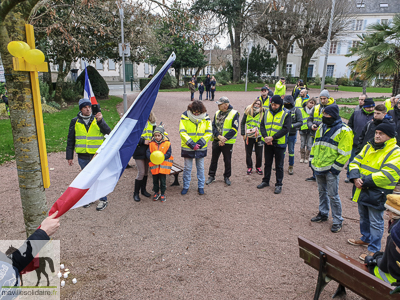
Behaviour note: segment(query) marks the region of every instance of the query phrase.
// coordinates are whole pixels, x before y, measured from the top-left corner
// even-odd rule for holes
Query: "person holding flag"
[[[90,82],[86,65],[85,63],[85,74],[84,93],[84,99],[89,99],[91,103],[92,107],[92,111],[95,116],[98,112],[101,112],[100,106],[97,101]]]
[[[92,105],[89,99],[79,99],[79,107],[80,111],[77,116],[71,120],[69,128],[66,151],[66,158],[71,167],[73,164],[74,149],[78,156],[78,162],[82,170],[83,170],[92,159],[97,150],[102,144],[105,134],[108,134],[112,131],[103,118],[102,113],[98,111],[96,115],[92,115]],[[96,210],[100,211],[105,209],[108,203],[106,195],[100,199],[100,200]],[[84,205],[85,208],[89,207],[92,203]]]

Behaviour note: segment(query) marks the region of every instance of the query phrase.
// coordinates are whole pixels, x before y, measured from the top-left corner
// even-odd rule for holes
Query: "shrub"
[[[244,84],[246,82],[242,79],[240,79],[238,83],[240,84]]]
[[[175,76],[171,76],[171,86],[172,88],[176,88],[178,84],[178,81]]]
[[[345,86],[349,86],[349,79],[346,77],[342,77],[337,79],[337,84],[340,85]]]
[[[160,85],[160,89],[169,89],[173,87],[172,85],[171,76],[167,71],[166,73]],[[159,65],[161,66],[157,66],[154,72],[154,74],[157,74],[161,68],[163,66]]]
[[[50,86],[39,77],[39,85],[41,98],[41,102],[45,104],[46,103],[52,101],[53,97],[54,99],[55,91],[53,91],[50,95]]]
[[[151,81],[151,78],[140,78],[139,80],[140,90],[143,90],[146,85]]]
[[[109,94],[109,89],[107,84],[104,79],[95,68],[91,66],[87,66],[88,76],[91,83],[92,88],[96,98],[99,99],[107,99]],[[78,76],[77,80],[77,84],[78,82],[82,85],[78,91],[80,95],[83,95],[84,84],[85,78],[85,71],[84,71]]]
[[[317,74],[314,80],[315,85],[321,85],[321,77]]]
[[[222,80],[223,80],[227,82],[234,80],[231,72],[226,70],[220,70],[222,71],[218,72],[214,75],[218,83],[219,82]]]
[[[82,96],[83,95],[78,92],[81,90],[83,90],[80,82],[75,83],[71,81],[70,81],[63,83],[62,94],[62,98],[63,98],[65,102],[75,102],[81,98]]]
[[[5,83],[0,82],[0,95],[1,95],[5,93]]]
[[[325,77],[325,83],[326,85],[330,85],[335,84],[335,79],[332,77]]]
[[[58,102],[53,101],[49,101],[48,103],[47,101],[47,105],[55,108],[58,110],[61,108],[60,104],[56,103]]]
[[[264,83],[264,82],[261,78],[257,78],[257,83]]]
[[[218,81],[221,85],[227,85],[228,83],[226,80],[222,79]]]

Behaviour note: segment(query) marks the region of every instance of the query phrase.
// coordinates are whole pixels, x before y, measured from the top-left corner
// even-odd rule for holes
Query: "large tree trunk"
[[[175,68],[175,77],[177,80],[177,87],[181,86],[179,85],[180,79],[180,70],[179,68]]]
[[[369,81],[365,80],[363,82],[363,89],[362,93],[365,94],[366,94],[367,84],[368,86],[368,82]]]
[[[14,40],[26,41],[25,21],[21,13],[17,13],[14,9],[8,14],[3,23],[0,22],[0,51],[5,70],[7,86],[9,93],[10,117],[14,143],[20,193],[27,237],[33,233],[47,215],[47,204],[43,185],[38,145],[31,86],[29,72],[18,72],[13,70],[12,56],[8,52],[6,47],[9,41]]]
[[[277,48],[278,61],[279,69],[279,76],[282,77],[286,77],[287,75],[286,68],[287,64],[287,60],[288,52],[282,50],[278,50]]]
[[[308,71],[308,67],[311,59],[316,50],[316,49],[309,47],[304,47],[306,48],[302,48],[302,54],[300,70],[300,78],[304,81],[305,85],[307,83]]]
[[[240,41],[241,36],[242,26],[239,22],[234,28],[234,35],[230,29],[230,36],[232,48],[233,72],[233,82],[239,82],[240,80],[240,69],[241,49],[241,39]]]
[[[62,97],[62,93],[64,86],[65,86],[64,81],[70,70],[71,62],[66,61],[62,60],[59,64],[58,74],[56,84],[56,88],[55,92],[54,101],[62,105],[64,101]],[[65,63],[65,69],[64,66],[64,61]]]
[[[400,71],[399,73],[394,75],[393,81],[392,96],[393,97],[399,94],[400,94]]]

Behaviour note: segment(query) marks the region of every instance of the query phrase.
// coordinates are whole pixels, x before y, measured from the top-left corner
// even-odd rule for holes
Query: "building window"
[[[294,53],[294,44],[292,44],[289,49],[289,53],[292,54]]]
[[[336,54],[337,50],[337,41],[332,41],[330,47],[330,52],[328,53],[332,54]]]
[[[352,43],[352,47],[354,48],[358,47],[358,46],[360,42],[361,41],[357,41],[353,40]]]
[[[145,63],[144,68],[144,72],[145,74],[149,74],[149,67],[148,63]]]
[[[327,65],[327,69],[326,76],[329,77],[333,77],[334,67],[334,65]]]
[[[357,8],[364,8],[365,7],[365,3],[363,1],[361,2],[357,2],[356,5]]]
[[[380,3],[380,7],[383,8],[388,8],[388,3]]]
[[[387,25],[388,23],[388,19],[382,19],[381,22],[382,25]]]
[[[286,73],[288,74],[292,74],[292,64],[287,64],[286,69]]]
[[[99,70],[103,70],[103,65],[100,60],[101,59],[96,59],[96,69]]]
[[[109,59],[108,62],[108,70],[116,70],[116,66],[115,62],[111,59]]]
[[[361,31],[363,26],[363,20],[358,20],[357,19],[356,24],[355,30],[357,31]]]
[[[85,69],[85,66],[90,65],[83,59],[81,59],[81,69]]]
[[[274,45],[270,43],[268,45],[268,50],[272,55],[274,51]]]

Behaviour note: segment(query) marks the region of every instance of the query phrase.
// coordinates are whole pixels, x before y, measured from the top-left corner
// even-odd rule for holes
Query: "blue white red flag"
[[[173,52],[168,60],[142,91],[131,106],[112,131],[106,138],[94,157],[91,161],[78,175],[59,199],[55,202],[50,210],[49,216],[58,210],[58,218],[70,209],[80,207],[107,195],[113,191],[118,181],[126,167],[136,148],[156,99],[162,79],[174,61],[176,56]]]
[[[90,99],[92,105],[94,105],[98,104],[98,103],[93,92],[92,88],[88,75],[86,63],[85,64],[85,75],[84,92],[84,99]]]

